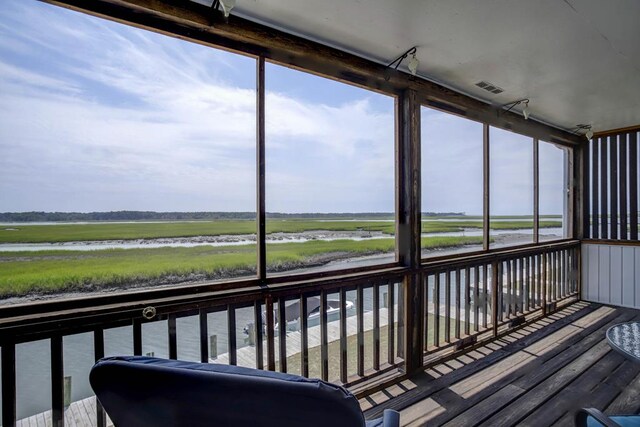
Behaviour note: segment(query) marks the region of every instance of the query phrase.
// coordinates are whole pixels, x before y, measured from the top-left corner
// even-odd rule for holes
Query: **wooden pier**
[[[286,357],[290,357],[300,353],[301,349],[302,336],[299,330],[288,330],[286,336]],[[237,349],[237,363],[239,366],[252,367],[256,367],[256,347],[252,345],[243,347]],[[309,348],[319,347],[321,344],[321,330],[320,325],[308,327],[308,344]],[[340,320],[335,320],[327,323],[327,329],[328,343],[340,340]],[[346,318],[347,336],[355,336],[357,333],[357,316],[352,316]],[[365,332],[373,329],[373,311],[363,313],[363,329]],[[380,308],[380,328],[384,327],[388,325],[388,308]],[[229,353],[224,353],[215,358],[210,359],[210,363],[216,363],[227,364],[229,359]],[[279,336],[276,331],[274,348],[279,349]],[[267,360],[266,351],[264,351],[264,366],[267,366]],[[276,351],[275,358],[277,363],[280,358],[280,353]]]
[[[64,423],[65,427],[97,427],[96,408],[96,397],[94,396],[88,398],[73,402],[69,406],[65,408],[64,415]],[[16,427],[52,427],[52,412],[50,410],[25,418],[16,421]],[[113,427],[113,424],[107,415],[107,427]]]

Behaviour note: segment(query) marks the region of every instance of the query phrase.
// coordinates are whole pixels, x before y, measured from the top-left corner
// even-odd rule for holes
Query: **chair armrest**
[[[383,427],[399,427],[400,425],[400,416],[399,412],[390,409],[386,409],[383,413]]]
[[[385,409],[382,417],[372,420],[366,422],[366,427],[400,427],[400,415],[397,411],[390,409]]]
[[[608,417],[600,411],[594,408],[582,408],[576,413],[575,420],[575,425],[578,427],[585,427],[588,425],[587,421],[590,416],[605,427],[620,427],[620,425]]]

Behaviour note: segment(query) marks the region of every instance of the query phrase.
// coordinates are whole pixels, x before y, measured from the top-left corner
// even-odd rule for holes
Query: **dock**
[[[73,402],[65,408],[64,415],[64,423],[65,427],[97,427],[96,410],[96,397],[92,396],[84,399]],[[16,427],[52,427],[52,411],[50,410],[25,418],[16,421]],[[107,427],[113,427],[113,424],[107,415]]]
[[[302,333],[298,330],[288,330],[286,336],[286,357],[291,357],[301,352]],[[237,364],[240,366],[251,367],[256,367],[256,345],[242,347],[237,349]],[[320,325],[316,325],[307,327],[308,333],[308,348],[320,347],[321,342],[321,330]],[[328,343],[340,340],[340,320],[335,320],[327,323],[327,329]],[[346,318],[347,336],[355,336],[357,333],[357,316],[354,315]],[[373,311],[363,313],[363,331],[365,332],[373,330]],[[379,322],[381,328],[388,325],[388,308],[380,308],[379,313],[380,318]],[[228,364],[229,358],[229,353],[223,353],[214,358],[210,358],[210,363],[215,363]],[[277,363],[280,358],[279,348],[280,338],[276,330],[274,345],[276,350],[275,359]],[[265,347],[263,365],[267,366],[267,352]]]

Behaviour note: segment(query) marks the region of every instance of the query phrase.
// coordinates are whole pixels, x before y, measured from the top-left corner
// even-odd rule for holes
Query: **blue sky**
[[[97,211],[120,210],[195,211],[255,211],[255,60],[28,0],[5,0],[0,11],[0,211]],[[267,93],[266,126],[267,210],[274,212],[391,212],[394,208],[394,102],[393,98],[268,63],[266,70]],[[481,125],[424,108],[423,121],[425,178],[423,211],[463,211],[478,215],[482,210],[481,177]],[[499,199],[492,202],[493,213],[521,214],[530,212],[530,196],[523,196],[523,169],[512,164],[511,157],[525,155],[531,144],[517,141],[497,159],[496,175],[505,177]],[[558,166],[541,173],[541,188],[549,188],[550,197],[541,189],[541,207],[558,213]]]

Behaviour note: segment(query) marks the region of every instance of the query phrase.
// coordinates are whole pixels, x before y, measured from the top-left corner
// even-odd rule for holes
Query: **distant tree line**
[[[119,211],[82,213],[78,212],[34,212],[10,212],[0,213],[0,222],[62,222],[85,221],[129,221],[156,220],[160,221],[177,220],[255,220],[256,212],[165,212],[143,211]],[[267,218],[282,219],[310,219],[314,218],[325,219],[390,219],[394,217],[394,213],[382,212],[369,212],[367,213],[267,213]],[[439,213],[425,212],[422,216],[460,216],[464,213],[449,212]]]

